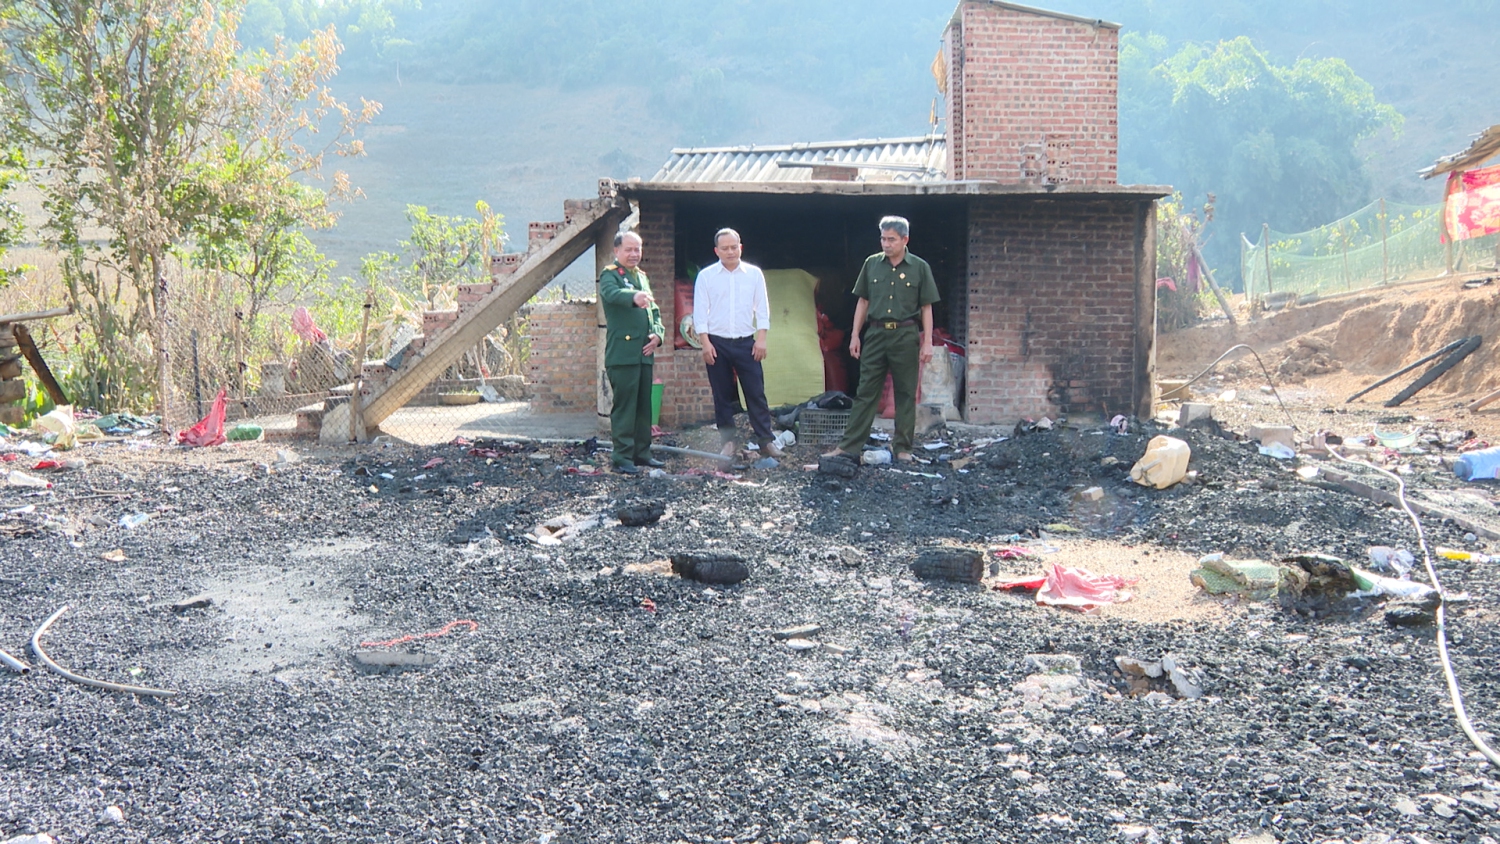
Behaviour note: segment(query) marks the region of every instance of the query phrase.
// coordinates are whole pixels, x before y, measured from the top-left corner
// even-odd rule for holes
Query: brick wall
[[[999,199],[975,199],[970,208],[968,283],[966,421],[977,424],[1011,424],[1019,419],[1082,412],[1109,414],[1136,412],[1137,369],[1150,363],[1139,359],[1136,331],[1139,280],[1135,246],[1139,200],[1044,201]]]
[[[1064,159],[1057,170],[1072,182],[1104,184],[1117,182],[1117,29],[1024,11],[980,0],[964,0],[944,36],[944,48],[949,64],[948,120],[949,178],[1022,182],[1022,158],[1025,145],[1052,142],[1052,157]]]
[[[636,229],[643,239],[643,256],[641,266],[650,278],[668,335],[667,344],[656,354],[655,377],[664,382],[661,425],[669,428],[712,420],[712,400],[701,356],[696,350],[675,350],[671,348],[672,327],[676,321],[673,290],[676,276],[675,260],[676,210],[672,200],[646,197],[639,201],[640,216]]]
[[[528,376],[533,396],[531,404],[535,413],[574,413],[595,411],[597,337],[596,322],[596,303],[592,300],[576,300],[567,302],[534,304],[530,308],[528,326],[531,348],[528,364]]]

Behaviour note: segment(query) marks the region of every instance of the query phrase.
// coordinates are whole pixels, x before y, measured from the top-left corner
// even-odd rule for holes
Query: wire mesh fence
[[[395,439],[427,446],[461,437],[471,440],[541,434],[580,439],[597,432],[592,414],[533,414],[523,373],[529,349],[526,308],[484,331],[478,342],[457,350],[444,334],[487,295],[486,284],[463,284],[413,307],[385,291],[348,291],[346,296],[371,303],[369,319],[334,318],[326,301],[311,307],[282,302],[251,317],[207,284],[185,291],[174,300],[168,335],[172,373],[167,429],[180,430],[208,414],[219,391],[225,394],[227,423],[248,422],[264,429],[268,437],[347,442],[359,434],[349,420],[352,415]],[[425,374],[413,372],[423,356],[441,353],[443,365]],[[386,392],[403,396],[395,407],[383,407]]]
[[[1434,277],[1450,269],[1456,272],[1495,267],[1500,255],[1500,234],[1444,245],[1441,236],[1441,205],[1408,205],[1378,200],[1339,220],[1305,232],[1285,233],[1264,228],[1257,243],[1241,235],[1241,274],[1248,299],[1262,301],[1272,294],[1292,294],[1304,298],[1360,290],[1385,284]]]

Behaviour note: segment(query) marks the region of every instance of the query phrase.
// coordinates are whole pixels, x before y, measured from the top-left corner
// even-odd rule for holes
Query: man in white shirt
[[[764,275],[759,268],[741,260],[742,242],[737,232],[726,227],[715,234],[715,251],[721,260],[701,270],[695,281],[693,327],[700,339],[715,408],[715,419],[723,445],[721,453],[730,457],[738,451],[733,414],[740,408],[736,381],[743,392],[751,426],[763,454],[779,458],[783,453],[772,440],[771,419],[765,393],[761,361],[766,357],[769,308]]]

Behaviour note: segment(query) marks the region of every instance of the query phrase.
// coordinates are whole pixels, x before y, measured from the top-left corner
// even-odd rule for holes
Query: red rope
[[[361,642],[359,647],[389,647],[421,639],[435,638],[447,635],[456,627],[462,625],[467,625],[470,632],[475,632],[478,626],[476,621],[469,620],[456,620],[448,623],[438,630],[420,634],[408,634],[388,641],[374,642]]]

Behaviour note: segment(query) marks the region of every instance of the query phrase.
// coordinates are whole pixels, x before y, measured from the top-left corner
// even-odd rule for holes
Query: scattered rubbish
[[[118,523],[123,529],[131,530],[145,523],[151,518],[150,514],[140,513],[122,515]]]
[[[1268,445],[1261,445],[1258,450],[1260,454],[1280,460],[1292,459],[1296,457],[1296,451],[1292,447],[1280,442],[1274,442]]]
[[[810,623],[771,632],[773,639],[781,640],[799,638],[806,639],[817,635],[822,629],[821,625],[816,623]]]
[[[784,641],[784,645],[790,649],[797,652],[804,652],[816,649],[819,647],[818,643],[804,638],[791,638]]]
[[[1082,532],[1075,526],[1065,523],[1057,522],[1059,523],[1050,523],[1044,526],[1044,530],[1050,533],[1059,534],[1078,534]]]
[[[17,470],[11,470],[7,475],[8,486],[29,488],[50,489],[53,485],[44,479],[33,476]]]
[[[457,628],[465,625],[470,633],[477,631],[478,625],[474,620],[462,619],[449,622],[437,630],[419,634],[407,634],[390,640],[361,642],[359,647],[368,648],[376,648],[391,647],[422,639],[439,638],[447,635]]]
[[[23,675],[28,675],[31,671],[31,667],[24,662],[8,653],[0,649],[0,663],[10,670]]]
[[[1350,567],[1357,591],[1351,593],[1351,597],[1362,597],[1385,596],[1397,598],[1411,598],[1427,600],[1430,596],[1434,598],[1439,594],[1433,587],[1411,580],[1387,577],[1364,571],[1354,567]]]
[[[1075,496],[1075,500],[1093,502],[1101,501],[1104,497],[1104,490],[1098,486],[1093,486],[1079,491]]]
[[[922,446],[925,450],[934,451],[952,447],[949,444],[941,440],[928,443],[927,443]]]
[[[883,449],[871,449],[863,452],[861,456],[861,462],[865,465],[889,465],[892,461],[892,456],[891,452]]]
[[[982,578],[984,565],[982,553],[968,548],[951,547],[930,548],[920,552],[911,565],[914,575],[923,580],[939,580],[970,583],[979,583]]]
[[[439,457],[434,457],[422,464],[421,469],[425,470],[432,469],[444,464],[446,462],[445,458]]]
[[[226,403],[227,389],[221,388],[215,398],[207,415],[188,429],[178,433],[177,440],[179,444],[194,447],[207,447],[219,445],[226,442],[224,430],[226,411]]]
[[[62,405],[33,421],[32,429],[41,432],[44,440],[58,450],[67,450],[73,448],[76,443],[76,425],[72,405]]]
[[[830,456],[820,456],[817,466],[817,471],[822,474],[841,479],[852,479],[857,475],[858,465],[851,457],[843,453]]]
[[[1452,468],[1455,476],[1464,481],[1487,479],[1493,479],[1500,475],[1500,446],[1466,452],[1455,460]]]
[[[831,643],[822,643],[821,646],[824,651],[833,655],[837,656],[846,654],[850,650],[847,647]]]
[[[1420,429],[1415,428],[1409,431],[1397,431],[1383,430],[1377,427],[1372,433],[1381,446],[1391,449],[1408,448],[1416,444]]]
[[[261,426],[248,423],[240,423],[226,432],[226,440],[234,442],[241,442],[258,441],[264,438],[264,430]]]
[[[1130,478],[1140,485],[1164,489],[1181,481],[1185,476],[1191,452],[1187,442],[1160,434],[1148,442],[1145,454],[1130,470]]]
[[[1227,389],[1217,396],[1217,400],[1222,403],[1226,403],[1234,401],[1237,397],[1237,390],[1233,389]]]
[[[690,579],[709,584],[735,584],[746,580],[750,574],[749,569],[743,557],[731,552],[704,550],[675,553],[671,555],[671,564],[673,572],[685,579]]]
[[[411,668],[426,667],[436,664],[438,660],[436,656],[430,654],[405,651],[360,651],[354,653],[353,657],[356,663],[363,666],[386,668]]]
[[[171,612],[181,613],[189,610],[206,608],[210,606],[214,603],[212,597],[206,594],[200,594],[177,601],[170,605]]]
[[[56,840],[50,835],[43,833],[32,834],[19,836],[7,839],[0,843],[1,844],[56,844]]]
[[[630,503],[615,510],[614,516],[626,527],[639,527],[654,524],[662,518],[666,510],[665,503],[657,501]]]
[[[1160,661],[1146,661],[1127,656],[1121,655],[1115,657],[1116,665],[1126,677],[1132,677],[1156,679],[1164,676],[1164,671]]]
[[[797,441],[796,434],[790,430],[783,430],[774,437],[773,442],[780,448],[785,449],[796,445]]]
[[[1375,546],[1368,549],[1367,553],[1373,568],[1379,571],[1388,571],[1393,572],[1399,577],[1404,577],[1410,573],[1415,561],[1414,554],[1404,549],[1396,549],[1386,546]]]
[[[1295,448],[1296,442],[1296,433],[1293,427],[1282,425],[1257,425],[1249,426],[1246,432],[1248,438],[1257,441],[1263,446],[1269,446],[1278,442],[1290,448]]]
[[[1398,598],[1388,602],[1384,609],[1384,620],[1390,627],[1402,627],[1421,626],[1435,623],[1437,609],[1440,602],[1437,592],[1432,592],[1424,596]]]
[[[1192,583],[1210,594],[1238,594],[1251,600],[1261,600],[1273,597],[1278,593],[1285,577],[1286,567],[1257,560],[1245,560],[1233,561],[1224,559],[1222,554],[1209,554],[1199,560],[1199,568],[1192,571],[1189,576]]]
[[[175,691],[120,684],[88,678],[69,671],[51,659],[42,648],[41,640],[52,624],[71,607],[64,605],[49,617],[36,631],[30,640],[32,652],[52,671],[73,682],[92,687],[123,693],[162,697],[174,697],[179,694]]]
[[[640,608],[648,612],[655,613],[657,610],[657,604],[649,597],[643,597],[640,604]]]
[[[1130,419],[1124,415],[1116,415],[1109,421],[1109,426],[1115,434],[1123,435],[1129,433],[1130,425]]]
[[[1296,471],[1297,475],[1304,480],[1311,480],[1317,477],[1320,471],[1318,467],[1312,466],[1301,466]]]
[[[545,521],[535,526],[530,533],[525,535],[527,539],[540,545],[557,545],[601,524],[603,518],[598,515],[583,517],[571,515],[563,515]]]
[[[751,467],[757,470],[766,470],[773,469],[779,466],[779,462],[774,458],[770,457],[766,457],[755,461]]]
[[[1095,575],[1081,568],[1070,568],[1054,563],[1045,574],[1019,578],[1014,578],[994,583],[991,587],[998,590],[1036,590],[1036,600],[1038,604],[1076,609],[1086,613],[1095,611],[1106,605],[1128,601],[1133,596],[1123,588],[1137,583],[1136,579],[1113,575]]]
[[[1495,562],[1496,558],[1489,555],[1482,554],[1453,549],[1438,547],[1435,553],[1441,558],[1458,561],[1467,561],[1483,563]]]
[[[477,392],[481,400],[487,403],[498,403],[502,400],[499,392],[492,386],[487,384],[479,387]]]
[[[123,824],[125,820],[123,811],[118,806],[110,805],[101,813],[101,822],[117,825]]]
[[[1192,423],[1204,419],[1213,420],[1212,405],[1204,403],[1190,402],[1185,402],[1180,406],[1177,423],[1179,427],[1186,427]]]

